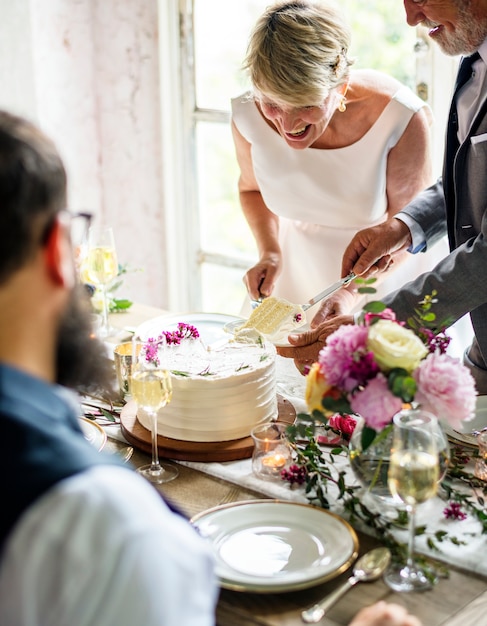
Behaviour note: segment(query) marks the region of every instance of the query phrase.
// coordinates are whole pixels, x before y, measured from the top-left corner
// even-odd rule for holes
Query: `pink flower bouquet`
[[[318,362],[313,364],[307,376],[306,402],[314,417],[321,415],[335,420],[337,415],[346,416],[360,415],[369,429],[380,431],[390,424],[394,415],[406,405],[419,405],[456,428],[465,420],[473,416],[476,402],[476,391],[473,377],[464,365],[446,353],[449,339],[442,330],[430,330],[435,317],[430,311],[434,294],[420,303],[419,320],[409,320],[410,327],[396,319],[395,313],[379,302],[370,303],[371,312],[363,311],[359,324],[343,326],[330,335],[319,355]],[[350,431],[350,423],[336,425],[328,421],[329,428],[338,428],[346,439]]]

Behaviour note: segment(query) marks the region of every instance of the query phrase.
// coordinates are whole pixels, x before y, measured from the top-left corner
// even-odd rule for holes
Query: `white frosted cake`
[[[213,442],[234,440],[247,437],[254,426],[277,418],[277,406],[275,364],[276,351],[273,345],[266,341],[255,344],[230,343],[222,348],[213,351],[205,349],[204,345],[198,341],[189,341],[170,349],[171,357],[170,366],[173,391],[171,402],[158,412],[158,434],[174,439],[197,442]],[[148,415],[138,409],[137,416],[142,425],[150,431],[151,426]]]
[[[244,340],[249,337],[252,337],[252,332],[258,333],[273,343],[278,343],[286,341],[289,334],[297,328],[305,324],[306,320],[306,316],[304,310],[301,305],[294,304],[282,298],[271,296],[264,299],[252,312],[248,320],[243,324],[235,329],[235,338],[238,340]]]

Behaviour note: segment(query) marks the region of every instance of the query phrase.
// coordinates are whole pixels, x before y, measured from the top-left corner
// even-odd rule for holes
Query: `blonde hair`
[[[346,83],[349,77],[349,68],[353,61],[347,55],[351,37],[350,28],[339,8],[327,1],[306,0],[286,1],[281,0],[267,8],[257,21],[251,34],[243,67],[248,73],[252,84],[255,89],[281,101],[297,106],[320,105],[327,97],[331,90]]]

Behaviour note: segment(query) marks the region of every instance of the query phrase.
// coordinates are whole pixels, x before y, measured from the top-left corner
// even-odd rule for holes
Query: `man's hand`
[[[340,315],[329,320],[321,324],[316,328],[311,330],[289,335],[288,339],[292,347],[277,347],[278,354],[284,357],[293,358],[297,367],[301,373],[304,373],[305,368],[315,362],[329,335],[343,324],[353,324],[353,316],[349,315]]]
[[[350,623],[349,626],[422,626],[420,620],[414,616],[408,613],[407,609],[397,604],[380,601],[361,610]]]
[[[352,272],[359,276],[366,277],[385,270],[394,262],[394,256],[405,251],[412,243],[411,234],[406,224],[397,218],[391,218],[385,222],[375,226],[361,230],[355,235],[345,251],[342,260],[342,277]]]
[[[356,294],[348,288],[346,289],[342,288],[330,297],[323,301],[319,309],[313,318],[310,323],[311,328],[315,329],[323,323],[329,321],[333,318],[349,314],[358,299]]]

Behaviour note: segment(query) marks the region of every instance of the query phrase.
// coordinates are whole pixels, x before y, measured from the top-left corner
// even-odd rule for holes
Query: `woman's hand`
[[[272,294],[275,282],[281,270],[281,253],[274,252],[261,257],[258,263],[247,271],[243,279],[250,297],[252,299],[256,300],[263,296],[266,297]]]
[[[403,607],[397,604],[380,601],[372,605],[361,610],[350,623],[349,626],[422,626],[420,620],[411,614]]]
[[[329,335],[336,330],[343,324],[353,324],[353,315],[339,315],[321,324],[317,328],[307,331],[290,334],[288,338],[291,347],[277,347],[278,354],[284,357],[293,358],[296,366],[302,374],[306,374],[306,368],[316,361],[317,361],[319,352],[324,346]]]

